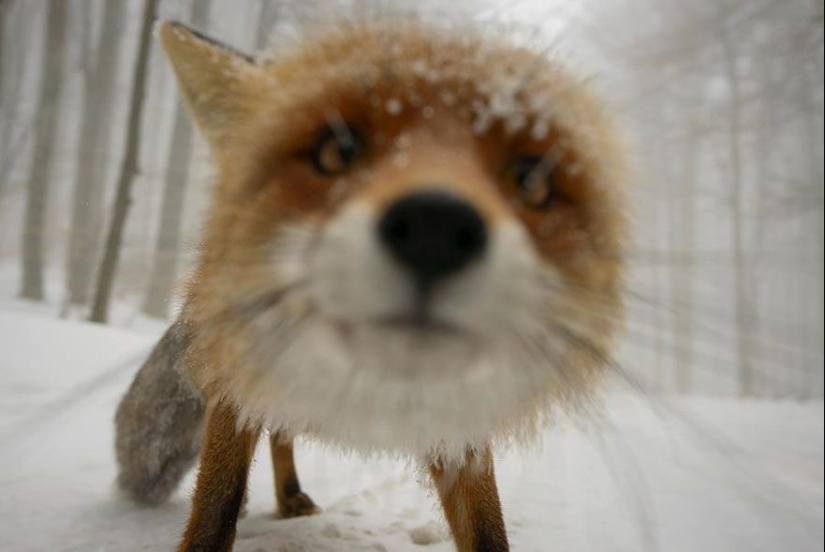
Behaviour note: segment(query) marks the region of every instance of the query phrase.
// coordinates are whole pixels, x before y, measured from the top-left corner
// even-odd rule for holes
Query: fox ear
[[[197,125],[213,148],[221,148],[233,134],[233,129],[244,122],[252,113],[253,107],[254,89],[260,85],[260,67],[256,65],[253,59],[206,37],[180,23],[167,21],[161,24],[159,31],[160,40],[177,77],[182,94]]]

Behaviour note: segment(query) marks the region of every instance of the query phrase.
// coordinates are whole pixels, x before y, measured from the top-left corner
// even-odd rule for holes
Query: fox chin
[[[261,434],[268,431],[276,480],[276,498],[280,517],[311,515],[321,511],[300,488],[293,458],[293,439],[301,434],[364,455],[386,454],[414,459],[429,470],[459,552],[502,552],[510,550],[494,476],[493,450],[533,438],[551,408],[575,408],[590,401],[605,370],[622,315],[621,294],[626,220],[622,197],[626,174],[621,143],[604,110],[584,84],[543,54],[487,34],[416,21],[343,23],[325,28],[273,57],[256,61],[175,22],[161,24],[159,35],[194,121],[209,144],[218,177],[202,237],[200,258],[186,285],[185,308],[144,365],[117,410],[116,439],[120,489],[140,503],[163,503],[199,458],[200,464],[192,510],[179,550],[231,550],[250,463]]]

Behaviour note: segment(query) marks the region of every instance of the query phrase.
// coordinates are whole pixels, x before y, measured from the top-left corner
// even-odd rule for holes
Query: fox
[[[592,87],[546,53],[497,33],[455,28],[420,19],[330,24],[265,58],[246,55],[174,20],[160,23],[158,34],[192,119],[209,146],[216,177],[195,267],[184,285],[182,311],[139,372],[117,409],[115,446],[120,490],[139,503],[159,504],[167,500],[188,471],[199,464],[190,513],[178,551],[231,551],[245,500],[248,470],[260,438],[268,435],[273,465],[278,518],[290,518],[322,512],[300,485],[293,452],[296,437],[320,441],[350,453],[408,458],[428,475],[458,552],[507,552],[510,548],[495,476],[494,452],[534,440],[559,409],[573,411],[594,402],[622,326],[623,253],[628,227],[624,196],[629,174],[620,132]]]

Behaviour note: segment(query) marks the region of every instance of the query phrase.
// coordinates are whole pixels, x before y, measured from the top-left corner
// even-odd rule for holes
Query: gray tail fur
[[[116,429],[115,449],[119,470],[117,481],[120,490],[136,502],[154,505],[165,502],[197,460],[202,440],[205,411],[204,399],[185,376],[182,365],[186,350],[191,340],[191,334],[185,323],[178,321],[169,328],[139,371],[117,410],[115,421]]]

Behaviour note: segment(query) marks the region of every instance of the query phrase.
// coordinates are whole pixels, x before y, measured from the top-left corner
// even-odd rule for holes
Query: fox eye
[[[345,126],[339,128],[329,128],[325,131],[312,150],[311,157],[314,168],[321,174],[327,176],[338,176],[348,171],[360,158],[365,150],[364,141],[359,131]]]
[[[556,163],[550,159],[536,156],[530,156],[517,159],[508,169],[508,179],[515,189],[523,203],[532,209],[547,209],[552,203],[556,196],[556,176],[557,170]]]

